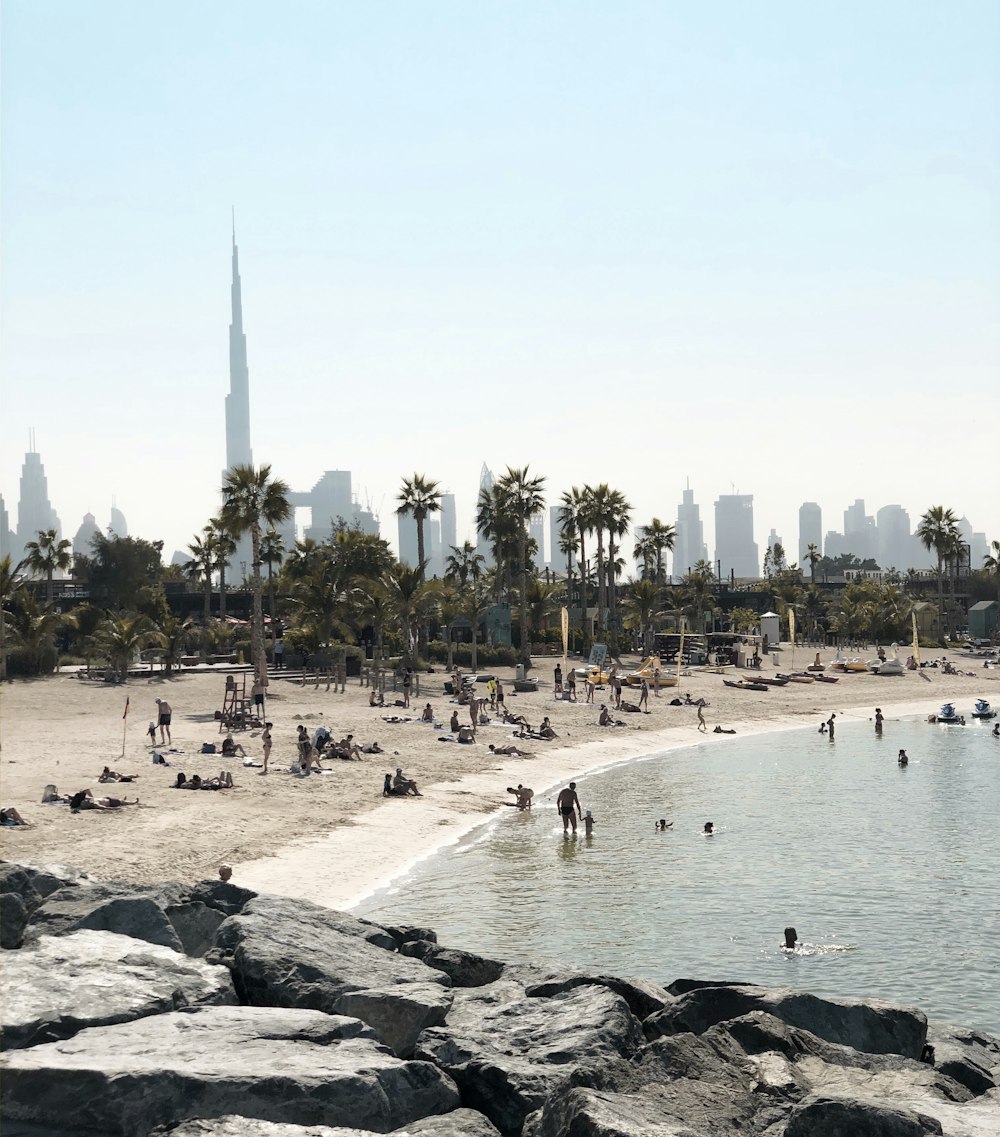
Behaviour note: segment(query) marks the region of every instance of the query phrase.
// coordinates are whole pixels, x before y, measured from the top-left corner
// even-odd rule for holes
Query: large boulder
[[[121,1024],[85,1030],[66,1041],[8,1053],[1,1116],[43,1125],[71,1127],[127,1137],[144,1137],[157,1127],[192,1118],[218,1118],[238,1111],[241,1116],[306,1125],[338,1125],[385,1133],[427,1116],[448,1113],[459,1105],[458,1091],[449,1077],[428,1063],[398,1060],[357,1020],[310,1011],[270,1008],[210,1007],[159,1015]]]
[[[170,1137],[370,1137],[370,1131],[344,1127],[310,1126],[306,1127],[293,1124],[262,1121],[239,1116],[230,1116],[211,1120],[190,1120],[170,1129],[156,1130],[157,1136]],[[481,1114],[472,1110],[461,1108],[447,1114],[430,1117],[408,1124],[402,1130],[393,1130],[389,1137],[499,1137],[497,1129]]]
[[[235,915],[242,911],[246,904],[257,896],[257,892],[220,880],[203,880],[194,885],[187,894],[187,900],[191,902],[200,902],[227,915]]]
[[[164,947],[103,931],[78,931],[65,936],[40,938],[34,945],[6,957],[0,978],[2,993],[2,1024],[0,1049],[21,1048],[68,1038],[88,1027],[109,1025],[192,1006],[235,1004],[236,998],[228,969],[190,959]]]
[[[63,935],[80,930],[108,931],[180,951],[182,944],[165,912],[165,907],[182,902],[182,886],[166,884],[154,887],[136,886],[120,882],[108,882],[61,889],[49,896],[31,917],[25,936],[27,942],[42,936]]]
[[[532,1118],[524,1132],[532,1137],[703,1137],[725,1132],[713,1124],[706,1128],[693,1128],[673,1115],[666,1107],[669,1103],[660,1086],[643,1093],[623,1094],[580,1087],[571,1087],[550,1097],[539,1114]]]
[[[635,1016],[641,1020],[661,1010],[673,1000],[667,991],[648,981],[636,978],[624,978],[585,972],[558,972],[541,981],[527,984],[525,990],[529,997],[547,997],[584,985],[594,985],[606,987],[624,999]]]
[[[764,1011],[793,1026],[809,1031],[823,1039],[869,1053],[882,1054],[893,1053],[916,1059],[920,1057],[927,1035],[927,1020],[919,1010],[885,1002],[821,998],[805,992],[755,987],[722,986],[696,988],[687,992],[645,1021],[644,1028],[649,1039],[681,1032],[702,1033],[718,1023],[757,1011]]]
[[[570,1079],[578,1081],[594,1075],[609,1063],[633,1055],[643,1044],[642,1029],[623,999],[601,986],[582,986],[546,999],[526,997],[517,985],[503,981],[488,988],[459,990],[446,1025],[423,1031],[414,1054],[449,1072],[461,1089],[463,1103],[484,1113],[502,1132],[518,1132],[529,1114],[539,1108],[557,1087]]]
[[[442,1023],[453,999],[448,975],[384,948],[396,942],[383,928],[310,903],[260,896],[248,904],[242,913],[223,922],[216,936],[218,958],[230,966],[240,1000],[250,1005],[305,1008],[355,1017],[370,1025],[382,1040],[401,1056],[410,1054],[421,1030]]]
[[[421,960],[425,965],[447,973],[455,987],[481,987],[497,981],[504,973],[504,963],[459,949],[442,947],[434,941],[423,939],[408,939],[401,942],[400,953]]]
[[[0,947],[7,949],[19,948],[23,941],[24,931],[32,914],[50,894],[65,886],[73,886],[80,877],[76,870],[57,865],[48,866],[25,863],[3,862],[0,866]]]
[[[907,1110],[898,1109],[886,1104],[831,1097],[821,1097],[806,1103],[795,1111],[785,1127],[783,1137],[910,1137],[926,1137],[931,1134],[942,1134],[942,1125],[934,1118]]]

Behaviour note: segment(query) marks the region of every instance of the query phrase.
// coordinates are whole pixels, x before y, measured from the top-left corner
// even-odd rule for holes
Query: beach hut
[[[764,612],[760,617],[760,633],[762,638],[766,636],[766,641],[769,647],[773,647],[780,643],[780,617],[776,612]]]
[[[936,605],[926,601],[921,601],[913,605],[913,612],[915,616],[918,630],[918,634],[921,640],[932,641],[940,638],[939,627],[939,613]]]
[[[1000,622],[1000,605],[995,601],[988,601],[984,600],[972,605],[968,612],[968,620],[969,634],[972,639],[990,639],[996,631]]]

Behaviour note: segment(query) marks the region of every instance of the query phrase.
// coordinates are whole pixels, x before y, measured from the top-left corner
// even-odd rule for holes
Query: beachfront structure
[[[823,555],[822,522],[822,513],[821,508],[816,502],[803,502],[799,510],[799,537],[798,564],[804,568],[808,567],[809,545],[813,544],[818,555]]]
[[[238,465],[253,465],[250,435],[249,377],[247,359],[246,338],[243,325],[241,282],[234,222],[232,240],[231,322],[229,329],[230,390],[225,399],[226,453],[226,473]]]
[[[26,543],[37,539],[38,532],[54,529],[59,540],[62,536],[60,520],[49,499],[46,474],[39,453],[35,451],[32,438],[31,449],[25,454],[20,480],[20,489],[18,509],[18,522],[12,555],[16,559],[23,557]]]
[[[676,584],[691,570],[698,561],[708,561],[708,551],[704,539],[703,523],[700,517],[700,508],[694,501],[693,492],[688,486],[682,493],[682,502],[678,505],[673,554],[673,580]]]
[[[970,638],[984,640],[992,638],[996,632],[1000,621],[1000,605],[995,601],[984,600],[976,603],[969,608],[968,615],[968,625]]]
[[[739,578],[758,578],[760,574],[759,550],[753,535],[753,495],[732,494],[721,495],[715,503],[716,558],[720,579],[732,576]]]

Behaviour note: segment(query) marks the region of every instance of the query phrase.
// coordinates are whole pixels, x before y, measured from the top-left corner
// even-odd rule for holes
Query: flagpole
[[[125,754],[126,732],[127,728],[127,718],[129,711],[130,696],[127,696],[126,703],[123,715],[123,727],[122,750],[121,757],[124,758]]]

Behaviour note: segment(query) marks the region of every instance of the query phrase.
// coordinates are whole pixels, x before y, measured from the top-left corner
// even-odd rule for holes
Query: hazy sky
[[[480,466],[529,465],[547,477],[553,503],[569,485],[605,480],[627,493],[640,524],[654,514],[670,522],[689,477],[713,548],[712,503],[721,492],[753,493],[760,550],[772,525],[794,551],[800,502],[819,501],[829,530],[856,497],[920,512],[941,502],[1000,538],[1000,479],[997,475],[1000,366],[1000,7],[992,0],[933,3],[558,2],[232,3],[5,0],[2,7],[2,407],[0,489],[15,522],[20,464],[33,426],[66,536],[90,509],[105,526],[113,496],[135,535],[163,539],[168,559],[217,510],[228,383],[230,207],[235,204],[248,342],[254,458],[302,490],[329,468],[349,469],[395,542],[394,499],[402,476],[421,471],[458,495],[460,540],[470,528]]]

